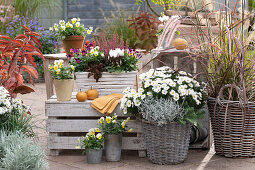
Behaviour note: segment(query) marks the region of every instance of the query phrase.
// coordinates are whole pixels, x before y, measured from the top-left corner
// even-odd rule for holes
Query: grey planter
[[[122,140],[122,134],[117,135],[115,134],[105,134],[105,143],[104,141],[105,151],[106,161],[120,161],[121,156]]]
[[[97,164],[101,163],[102,159],[103,148],[99,149],[101,150],[90,149],[86,149],[86,153],[87,163],[90,164]]]

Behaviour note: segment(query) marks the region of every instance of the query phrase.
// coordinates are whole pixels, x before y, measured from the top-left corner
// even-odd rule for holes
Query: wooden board
[[[47,132],[88,132],[89,129],[92,128],[98,127],[97,119],[95,120],[87,120],[75,119],[77,120],[71,119],[48,119],[46,122]],[[129,120],[131,121],[127,124],[129,128],[133,128],[133,131],[136,132],[141,132],[141,125],[139,121],[135,120]]]
[[[46,116],[57,117],[96,117],[100,118],[101,116],[105,116],[97,111],[93,108],[91,106],[91,101],[81,102],[79,102],[75,99],[69,102],[57,102],[57,101],[53,99],[46,102],[45,108],[45,112]],[[124,115],[120,108],[119,104],[113,112],[121,116],[127,116],[129,115]]]
[[[54,136],[50,136],[48,139],[48,144],[49,142],[48,148],[51,149],[77,149],[75,148],[78,144],[79,146],[78,138],[80,137],[64,137]],[[122,142],[122,149],[125,150],[146,150],[146,147],[143,138],[139,137],[123,137]]]
[[[133,88],[136,83],[135,84],[136,80],[137,71],[134,71],[125,73],[116,74],[118,73],[113,73],[103,72],[101,77],[97,83],[93,77],[88,78],[88,72],[77,72],[75,73],[76,79],[75,83],[76,83],[77,88],[85,91],[89,89],[90,89],[91,86],[99,91],[99,93],[101,96],[106,95],[113,93],[122,93],[122,91],[128,87],[129,87]]]

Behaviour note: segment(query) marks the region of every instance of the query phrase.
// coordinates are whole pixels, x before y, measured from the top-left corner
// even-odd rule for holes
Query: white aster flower
[[[173,97],[176,93],[174,90],[171,90],[170,93]]]
[[[135,106],[140,106],[141,102],[139,100],[135,100],[134,103]]]
[[[132,106],[132,102],[133,101],[129,100],[127,102],[127,107],[131,107]]]
[[[162,94],[166,95],[168,91],[166,90],[162,90]]]
[[[149,96],[152,96],[152,93],[151,92],[147,92],[148,97]]]
[[[144,89],[143,88],[139,88],[138,91],[139,93],[143,93],[144,91]]]

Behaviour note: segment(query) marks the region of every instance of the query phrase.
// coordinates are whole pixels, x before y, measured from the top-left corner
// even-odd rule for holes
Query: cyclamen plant
[[[145,98],[153,98],[157,99],[160,98],[171,99],[176,102],[185,109],[191,111],[198,110],[202,108],[205,102],[205,92],[202,85],[197,81],[192,78],[191,75],[183,71],[177,72],[173,71],[168,67],[161,67],[154,70],[153,68],[146,73],[141,74],[139,77],[142,81],[142,88],[139,88],[137,93],[134,89],[128,88],[122,92],[125,94],[121,101],[121,107],[124,111],[124,114],[130,113],[135,115],[139,112],[138,108],[141,104]]]
[[[137,64],[139,60],[142,56],[139,52],[133,49],[123,49],[117,48],[113,50],[113,49],[110,50],[109,55],[107,61],[106,71],[111,72],[115,72],[119,73],[124,71],[127,72],[134,71],[138,69]]]
[[[68,79],[73,79],[73,74],[75,67],[72,65],[64,67],[63,64],[64,61],[62,60],[55,60],[54,63],[54,65],[49,65],[49,69],[53,78],[57,80]]]

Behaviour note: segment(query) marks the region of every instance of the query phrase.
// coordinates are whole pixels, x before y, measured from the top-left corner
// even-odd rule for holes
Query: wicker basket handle
[[[242,99],[240,93],[241,95],[242,91],[238,86],[230,84],[227,84],[225,85],[220,89],[219,94],[217,98],[218,103],[221,103],[221,99],[224,99],[223,92],[226,88],[230,88],[234,87],[234,88],[236,91],[238,95],[238,97],[241,103],[243,101],[243,97]]]

